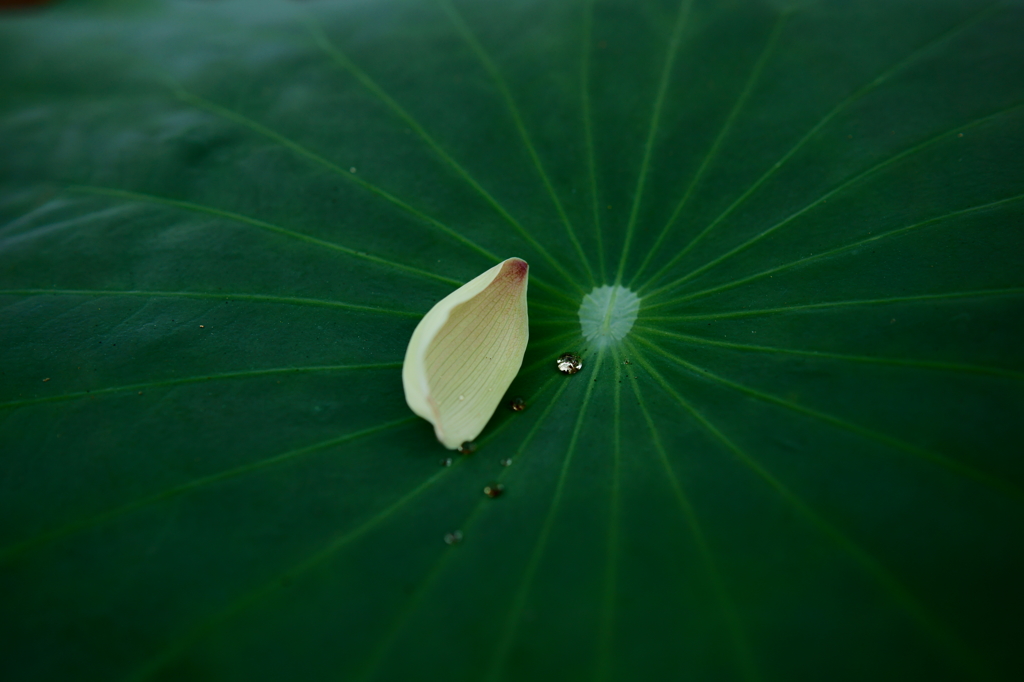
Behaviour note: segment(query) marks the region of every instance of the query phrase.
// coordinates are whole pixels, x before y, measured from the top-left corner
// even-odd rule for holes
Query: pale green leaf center
[[[632,291],[619,285],[605,285],[594,289],[585,296],[578,312],[583,335],[590,342],[600,348],[623,339],[633,327],[640,307],[640,298]]]

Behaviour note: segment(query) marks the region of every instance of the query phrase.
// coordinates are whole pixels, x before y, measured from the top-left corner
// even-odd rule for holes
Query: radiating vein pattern
[[[708,151],[661,232],[629,283],[629,288],[633,288],[635,282],[639,279],[654,256],[659,253],[670,230],[676,222],[708,168],[729,131],[735,118],[746,102],[772,51],[783,28],[786,15],[781,15],[777,21],[759,58],[753,68],[750,76],[715,140],[712,143]],[[692,243],[673,258],[680,259],[694,243]]]
[[[400,369],[403,364],[399,362],[373,364],[296,367],[283,367],[235,371],[159,380],[109,387],[102,387],[70,393],[21,399],[0,403],[0,409],[10,409],[46,403],[56,403],[90,397],[131,393],[136,391],[166,388],[191,384],[279,375],[292,375],[373,369]]]
[[[805,213],[847,188],[913,154],[919,153],[937,142],[950,138],[955,134],[962,136],[963,131],[990,121],[1006,113],[1018,111],[1022,105],[1016,105],[1010,108],[959,126],[949,131],[944,132],[893,156],[858,174],[829,191],[803,208],[718,257],[711,260],[680,278],[648,293],[648,297],[653,297],[681,285],[740,253],[768,237]],[[830,250],[815,257],[819,258],[836,254],[846,250],[858,247],[887,236],[894,236],[919,227],[929,225],[944,219],[979,210],[984,210],[1020,199],[1023,195],[1016,195],[1008,198],[953,212],[897,230],[866,239],[851,245]],[[771,271],[774,272],[808,260],[802,259],[795,263],[787,264]],[[759,273],[759,277],[771,273]]]
[[[300,457],[308,455],[341,445],[347,442],[406,425],[415,421],[415,416],[402,419],[362,430],[289,451],[228,470],[194,479],[143,498],[75,521],[4,548],[0,549],[0,565],[12,561],[29,550],[147,507],[241,475],[258,471]]]
[[[73,191],[102,195],[133,201],[138,201],[167,206],[209,215],[248,225],[281,235],[340,252],[350,256],[417,275],[421,277],[459,286],[462,282],[421,269],[406,265],[307,235],[260,220],[217,208],[194,203],[128,191],[109,188],[84,186],[72,186]]]
[[[414,208],[397,197],[359,177],[354,173],[345,170],[340,166],[283,135],[241,114],[185,90],[177,90],[176,95],[183,101],[213,113],[274,141],[295,153],[331,171],[366,190],[372,194],[435,227],[456,241],[495,262],[502,259],[471,241],[450,227]]]
[[[614,395],[613,438],[613,460],[607,545],[607,554],[601,610],[600,636],[598,670],[598,679],[603,681],[612,679],[613,642],[615,634],[615,607],[618,578],[618,563],[621,550],[620,509],[621,502],[622,412],[621,396],[622,390],[622,361],[616,358],[615,383],[613,387]]]
[[[493,655],[491,666],[487,676],[487,680],[496,680],[501,677],[505,666],[505,661],[517,632],[523,610],[536,574],[544,554],[567,482],[570,467],[596,381],[588,382],[562,463],[557,484],[539,535],[510,609],[504,620],[502,631]],[[595,375],[599,373],[605,354],[602,350],[598,355],[594,370]]]
[[[478,193],[510,224],[549,261],[561,267],[529,232],[487,191],[466,171],[464,167],[452,158],[420,124],[400,105],[377,85],[365,72],[360,69],[338,48],[329,40],[317,24],[311,24],[317,43],[343,68],[349,71],[357,80],[382,101],[404,122],[412,128],[436,154]],[[568,231],[582,263],[587,270],[592,282],[594,278],[589,265],[567,216],[544,171],[526,132],[510,94],[495,70],[499,86],[511,109],[518,129]],[[493,64],[483,55],[486,64],[493,69]],[[470,37],[473,46],[479,47],[475,40]],[[567,276],[567,280],[573,284],[572,278]],[[465,25],[459,20],[460,28]]]
[[[354,173],[345,170],[335,163],[301,145],[287,137],[243,115],[185,90],[177,89],[176,94],[181,100],[222,117],[276,142],[300,156],[321,166],[355,184],[405,212],[439,230],[455,241],[483,256],[493,262],[501,261],[499,257],[466,237],[456,230],[419,210],[385,190],[360,178]],[[526,239],[539,248],[540,253],[571,283],[572,279],[560,264],[552,258],[535,240]],[[532,279],[536,285],[558,296],[566,297],[562,290],[533,275]]]
[[[822,252],[791,261],[769,269],[680,297],[667,302],[647,305],[649,310],[665,305],[674,305],[724,291],[797,267],[842,254],[850,253],[879,241],[905,235],[921,228],[932,226],[949,219],[995,208],[1014,203],[1024,198],[1024,194],[1019,194],[1007,198],[955,211],[907,226],[891,230]],[[649,294],[647,298],[651,298],[683,282],[680,280]],[[737,247],[734,252],[742,250]]]
[[[1000,368],[956,363],[876,356],[856,355],[813,350],[807,350],[730,342],[711,339],[693,335],[676,333],[654,328],[640,327],[638,331],[680,340],[692,344],[710,346],[760,353],[791,355],[827,359],[833,359],[859,363],[887,365],[955,372],[959,372],[1002,377],[1018,380],[1024,380],[1024,373]]]
[[[603,282],[607,279],[606,260],[602,226],[596,165],[594,153],[594,134],[593,130],[590,93],[591,53],[593,49],[593,0],[585,0],[583,11],[583,31],[581,67],[581,92],[582,120],[587,159],[588,174],[590,189],[592,217],[598,259],[597,272]]]
[[[809,310],[829,310],[848,307],[870,306],[881,306],[904,303],[939,301],[976,298],[981,299],[992,297],[1012,297],[1024,295],[1024,288],[1020,287],[1011,288],[913,295],[871,299],[842,300],[809,304],[801,304],[768,308],[725,311],[703,314],[688,314],[673,316],[644,316],[645,320],[659,322],[692,321],[739,318]],[[648,306],[648,310],[669,305],[665,303]]]
[[[585,269],[591,282],[595,282],[593,271],[559,197],[555,191],[526,129],[513,96],[497,68],[459,13],[449,0],[440,0],[441,4],[452,19],[458,30],[494,81],[509,111],[521,139],[566,229],[578,257]],[[524,238],[530,243],[565,276],[571,283],[576,284],[561,264],[528,232],[502,209],[502,213],[517,229]]]
[[[489,680],[802,680],[833,670],[850,679],[1022,679],[1017,632],[1024,523],[1024,354],[1024,135],[1024,8],[986,0],[808,3],[696,0],[483,0],[188,3],[152,0],[143,13],[108,3],[50,3],[36,12],[0,15],[0,164],[0,585],[0,678],[16,680],[200,679]],[[530,260],[530,337],[521,368],[477,442],[463,454],[445,450],[404,401],[400,360],[417,318],[469,276],[513,255]],[[455,353],[443,360],[483,392],[492,378]],[[571,351],[583,369],[563,376],[555,360]]]
[[[637,339],[640,343],[678,365],[691,371],[698,375],[764,401],[810,417],[915,456],[948,470],[956,475],[967,477],[1024,503],[1024,491],[992,475],[978,470],[971,466],[937,453],[843,419],[793,402],[725,378],[687,361],[643,339]]]
[[[667,452],[660,439],[657,428],[645,402],[636,376],[630,376],[629,381],[640,406],[655,448],[694,541],[714,592],[729,625],[730,635],[736,658],[736,666],[745,679],[752,680],[759,678],[734,601],[727,592],[695,511],[671,465]],[[630,346],[633,357],[639,357],[634,347]]]
[[[953,27],[914,51],[905,58],[884,71],[871,81],[854,92],[827,113],[777,161],[706,227],[691,240],[689,244],[651,277],[648,284],[656,282],[677,263],[679,259],[730,215],[792,158],[821,130],[842,112],[889,80],[894,76],[948,41],[954,36],[990,16],[1000,7],[1000,3],[995,3],[982,11]],[[643,286],[640,291],[646,290],[647,286]]]
[[[338,534],[319,550],[296,564],[280,575],[237,598],[221,610],[173,640],[160,654],[148,661],[131,676],[132,680],[146,680],[158,675],[164,666],[171,662],[199,639],[213,630],[224,625],[239,614],[282,588],[290,581],[315,568],[348,545],[371,531],[399,512],[417,497],[437,483],[450,470],[442,469],[413,489],[400,497],[391,504],[355,528]]]
[[[456,560],[456,555],[446,553],[438,559],[431,570],[421,578],[417,589],[390,625],[362,666],[358,679],[365,682],[377,678],[385,656],[391,649],[411,618],[421,606],[422,601],[435,586],[437,579],[451,561]],[[540,430],[547,422],[553,409],[569,385],[563,381],[543,411],[536,419],[517,447],[525,453]],[[485,511],[486,501],[480,501],[459,525],[460,530],[465,534],[473,534]],[[531,402],[545,394],[559,377],[553,376],[547,380],[533,396]],[[511,469],[505,468],[495,480],[496,484],[504,484]],[[481,446],[497,434],[492,432],[481,441]],[[507,427],[511,423],[506,421],[503,427]]]
[[[879,584],[900,607],[908,612],[922,629],[953,651],[961,665],[972,672],[977,670],[977,655],[946,625],[937,621],[910,592],[904,584],[884,566],[880,560],[802,500],[787,486],[753,457],[742,449],[679,394],[657,370],[639,353],[632,353],[663,390],[670,394],[683,410],[696,420],[746,466],[766,483],[792,508],[862,566]]]
[[[616,277],[615,284],[622,283],[625,267],[636,227],[654,146],[654,142],[658,132],[663,105],[669,85],[673,65],[682,36],[682,32],[691,8],[692,0],[681,0],[662,69],[662,74],[655,97],[646,141],[626,230]]]
[[[115,297],[119,296],[149,298],[193,299],[217,301],[230,301],[298,306],[332,308],[399,317],[418,318],[422,316],[420,312],[396,310],[323,299],[268,295],[251,293],[180,291],[173,292],[165,291],[72,289],[9,289],[0,291],[0,296],[56,296],[79,297]]]

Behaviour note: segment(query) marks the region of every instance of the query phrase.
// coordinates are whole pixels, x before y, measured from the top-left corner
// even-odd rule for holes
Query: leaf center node
[[[640,305],[640,298],[632,291],[620,285],[605,285],[595,288],[589,293],[585,295],[578,312],[583,335],[590,342],[600,349],[624,338],[632,328],[637,317]]]

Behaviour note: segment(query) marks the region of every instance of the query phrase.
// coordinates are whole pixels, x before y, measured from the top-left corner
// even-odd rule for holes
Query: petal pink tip
[[[518,258],[510,258],[504,262],[500,276],[511,280],[520,281],[524,279],[528,276],[529,267],[527,262]]]

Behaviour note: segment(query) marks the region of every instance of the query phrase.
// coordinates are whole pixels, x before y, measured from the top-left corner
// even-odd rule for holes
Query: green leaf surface
[[[317,2],[156,0],[144,3],[78,2],[0,15],[0,675],[3,680],[282,680],[1022,679],[1018,617],[1024,605],[1024,352],[1024,11],[1019,4],[978,1],[572,0],[401,0]],[[404,402],[399,365],[416,320],[456,286],[512,255],[530,261],[531,346],[508,397],[524,397],[526,411],[499,409],[472,456],[450,456]],[[623,339],[604,345],[583,340],[577,309],[594,287],[618,284],[640,295],[639,319]],[[582,352],[585,369],[568,378],[553,363],[564,351]],[[494,481],[505,487],[497,500],[481,492]]]

